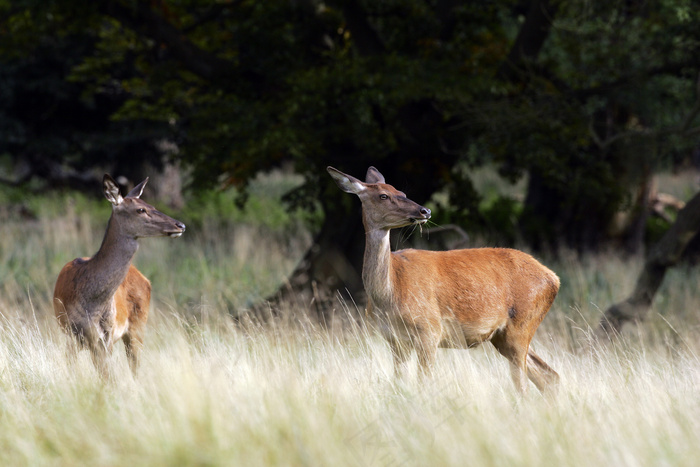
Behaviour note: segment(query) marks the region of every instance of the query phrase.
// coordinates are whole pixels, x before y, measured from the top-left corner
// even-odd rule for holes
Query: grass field
[[[311,321],[302,305],[296,304],[290,314],[267,326],[235,325],[229,316],[268,295],[289,272],[310,241],[309,233],[292,221],[282,227],[261,223],[203,223],[178,239],[144,239],[134,262],[153,282],[154,299],[139,377],[132,378],[120,343],[111,360],[121,378],[113,384],[101,383],[85,351],[71,368],[64,358],[65,338],[54,322],[50,299],[56,275],[65,262],[79,255],[91,255],[99,246],[109,212],[86,207],[80,199],[68,203],[61,199],[31,220],[9,217],[0,224],[0,465],[336,465],[364,466],[429,465],[560,465],[564,466],[625,465],[629,466],[696,465],[700,454],[700,303],[698,270],[680,266],[668,275],[648,321],[607,345],[597,344],[590,336],[604,309],[630,292],[642,263],[606,255],[582,257],[564,253],[557,261],[542,258],[562,279],[561,293],[537,334],[533,347],[562,375],[557,398],[543,399],[533,386],[524,399],[516,395],[505,360],[488,345],[468,351],[440,350],[433,379],[422,381],[414,375],[395,381],[388,346],[367,327],[344,315],[355,315],[354,305],[338,301],[336,314],[341,325],[323,328]]]

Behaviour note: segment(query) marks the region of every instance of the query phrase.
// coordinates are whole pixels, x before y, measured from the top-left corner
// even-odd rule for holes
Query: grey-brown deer
[[[140,199],[148,178],[132,189],[125,197],[121,196],[119,185],[106,173],[103,178],[103,193],[112,206],[112,211],[102,243],[97,253],[90,258],[77,258],[65,265],[59,275],[55,286],[53,303],[55,314],[61,327],[69,334],[69,357],[74,360],[78,348],[88,348],[98,371],[103,378],[111,379],[111,372],[107,358],[118,340],[123,339],[130,368],[135,373],[138,366],[150,304],[151,283],[130,263],[138,248],[138,238],[163,236],[178,237],[185,232],[185,224],[162,213]]]
[[[376,321],[382,334],[388,341],[393,354],[396,372],[401,374],[414,348],[417,352],[421,373],[429,374],[439,347],[466,348],[490,341],[509,362],[513,381],[520,393],[527,392],[528,376],[540,391],[549,392],[555,388],[559,378],[558,374],[530,349],[530,344],[537,328],[552,305],[559,288],[559,278],[530,255],[514,249],[496,248],[482,248],[440,251],[408,249],[390,252],[390,229],[423,224],[431,217],[431,211],[407,198],[405,194],[387,183],[377,168],[369,167],[364,182],[328,166],[328,171],[342,191],[358,195],[361,201],[366,240],[362,276],[368,299],[368,312]]]

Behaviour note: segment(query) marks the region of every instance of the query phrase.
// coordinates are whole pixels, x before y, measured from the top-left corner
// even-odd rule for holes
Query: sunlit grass
[[[445,351],[440,354],[433,379],[421,382],[415,376],[394,382],[389,352],[380,338],[357,328],[336,335],[310,325],[241,329],[221,322],[210,326],[194,325],[160,311],[150,331],[144,362],[137,379],[131,378],[120,345],[112,363],[123,376],[113,385],[101,385],[85,354],[72,369],[62,358],[62,335],[16,319],[4,323],[0,342],[1,378],[0,457],[6,465],[204,464],[253,465],[463,465],[465,457],[480,465],[579,465],[604,464],[641,465],[692,465],[698,452],[696,440],[700,432],[697,393],[699,363],[691,349],[668,350],[618,343],[604,349],[577,353],[567,352],[540,337],[537,350],[563,375],[558,397],[548,401],[533,391],[521,400],[511,385],[505,361],[488,347],[471,351]]]
[[[187,231],[183,238],[144,239],[135,262],[153,283],[153,304],[139,377],[131,377],[121,343],[110,360],[120,377],[114,384],[101,383],[85,351],[72,367],[64,357],[65,338],[54,322],[50,299],[55,278],[63,264],[77,255],[91,255],[99,246],[107,219],[69,206],[59,217],[43,214],[33,221],[5,221],[0,227],[0,459],[2,465],[460,465],[694,465],[700,453],[700,369],[698,271],[687,266],[670,271],[647,322],[605,345],[596,343],[591,334],[606,307],[630,293],[642,262],[603,255],[582,257],[564,252],[557,261],[544,260],[562,279],[561,292],[532,345],[562,377],[557,398],[543,399],[532,385],[524,399],[516,394],[505,360],[488,345],[468,351],[440,350],[433,378],[420,381],[414,368],[406,379],[394,380],[391,355],[385,342],[358,318],[354,304],[337,301],[337,326],[319,326],[299,303],[267,325],[231,318],[272,292],[293,268],[311,239],[301,226],[282,234],[270,226],[210,223]]]

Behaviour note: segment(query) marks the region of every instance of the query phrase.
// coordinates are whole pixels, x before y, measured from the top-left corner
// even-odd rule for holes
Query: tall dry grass
[[[562,277],[562,290],[532,345],[562,376],[558,397],[546,400],[533,388],[521,399],[512,386],[506,361],[488,345],[468,351],[440,350],[433,379],[420,381],[414,371],[403,380],[394,380],[389,348],[368,326],[351,318],[330,330],[315,323],[298,303],[289,316],[266,325],[233,321],[231,316],[270,293],[295,264],[310,239],[301,227],[291,236],[256,226],[205,224],[177,239],[144,239],[135,263],[152,280],[154,300],[142,365],[137,379],[130,375],[121,343],[111,359],[120,378],[113,385],[100,382],[85,351],[73,367],[64,360],[64,337],[53,320],[50,301],[54,280],[63,263],[78,255],[90,255],[98,248],[107,218],[67,205],[63,212],[47,213],[32,221],[5,221],[0,226],[0,459],[1,465],[360,465],[627,465],[632,466],[695,465],[700,454],[700,369],[698,271],[690,268],[675,269],[667,278],[647,323],[602,346],[593,341],[591,332],[605,307],[627,295],[642,263],[606,255],[583,257],[564,253],[558,261],[544,261]],[[354,304],[337,301],[338,315],[355,312]]]

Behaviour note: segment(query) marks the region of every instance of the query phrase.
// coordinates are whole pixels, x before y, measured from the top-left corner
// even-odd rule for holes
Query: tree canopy
[[[160,162],[164,156],[176,158],[191,169],[195,186],[244,186],[257,173],[286,163],[305,176],[306,184],[288,197],[301,205],[320,199],[327,218],[318,240],[324,249],[332,244],[349,257],[362,243],[360,220],[348,220],[349,202],[333,190],[323,168],[331,164],[358,176],[372,164],[421,203],[441,188],[449,193],[450,205],[438,220],[454,220],[476,229],[490,225],[470,178],[470,169],[489,162],[511,181],[528,178],[528,194],[520,211],[506,197],[493,205],[516,213],[517,225],[496,225],[507,236],[516,230],[535,246],[563,244],[588,249],[600,243],[615,212],[631,203],[631,189],[656,169],[689,156],[700,134],[698,89],[700,14],[689,0],[602,2],[553,0],[460,2],[453,0],[226,0],[215,2],[196,0],[100,0],[86,3],[75,0],[0,0],[0,153],[16,165],[24,165],[16,184],[35,176],[56,183],[76,182],[88,167],[108,164],[127,174],[141,161]]]

